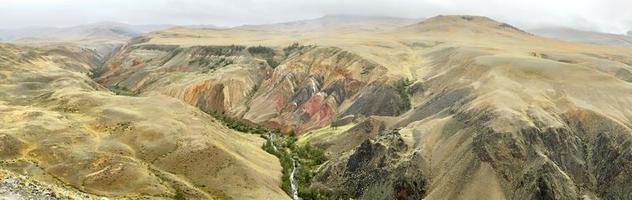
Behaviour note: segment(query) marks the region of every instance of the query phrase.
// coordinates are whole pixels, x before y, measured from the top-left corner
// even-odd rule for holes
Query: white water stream
[[[302,200],[298,195],[298,184],[296,179],[295,178],[296,173],[298,173],[298,165],[295,159],[296,158],[291,158],[293,166],[292,171],[289,178],[290,179],[291,189],[292,199],[295,200]],[[275,138],[276,139],[274,134],[272,134],[268,133],[268,138],[272,147],[275,152],[278,152],[278,150],[274,143]]]
[[[292,157],[293,168],[289,178],[290,178],[291,189],[292,195],[293,200],[301,200],[301,199],[298,195],[298,189],[297,182],[295,178],[295,175],[298,171],[297,166],[298,168],[296,160],[293,158]]]

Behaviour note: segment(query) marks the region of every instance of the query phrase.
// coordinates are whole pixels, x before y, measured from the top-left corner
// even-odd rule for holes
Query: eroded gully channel
[[[103,55],[101,53],[97,53],[97,62],[92,69],[92,78],[96,78],[102,71],[104,66],[109,62],[110,58],[117,53],[122,50],[122,46],[110,49],[112,50]],[[298,190],[299,186],[296,177],[299,171],[299,165],[295,157],[291,156],[290,157],[292,164],[292,170],[289,176],[290,188],[290,195],[293,200],[303,200],[299,196]],[[269,133],[266,138],[270,143],[274,151],[280,154],[287,153],[287,155],[292,155],[292,152],[280,152],[276,146],[275,141],[277,138],[275,134]],[[115,91],[116,95],[119,93]]]

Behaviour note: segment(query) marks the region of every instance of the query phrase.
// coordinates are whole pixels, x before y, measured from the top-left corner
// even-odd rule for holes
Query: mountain
[[[253,25],[248,25],[236,27],[238,29],[255,29],[271,30],[289,32],[305,32],[314,31],[318,32],[329,31],[351,31],[355,32],[360,31],[377,31],[388,30],[388,29],[411,24],[418,22],[418,20],[414,19],[391,17],[369,16],[347,15],[327,15],[320,18],[275,24]]]
[[[174,27],[173,25],[132,25],[115,22],[100,22],[96,23],[63,28],[53,27],[33,27],[2,31],[2,36],[6,41],[27,40],[30,38],[43,40],[50,39],[70,40],[93,39],[106,36],[116,39],[120,37],[127,38],[137,36],[143,33]]]
[[[530,30],[529,32],[540,35],[548,37],[560,39],[570,41],[590,43],[598,44],[611,45],[625,45],[627,46],[632,45],[632,37],[628,32],[628,35],[622,35],[603,33],[587,31],[578,30],[570,28],[564,27],[546,27]]]
[[[100,197],[125,198],[179,198],[288,199],[467,199],[628,199],[632,185],[632,147],[632,79],[632,47],[565,41],[538,36],[487,17],[448,15],[417,21],[379,17],[333,16],[296,22],[227,28],[204,28],[176,27],[143,34],[110,53],[107,61],[101,63],[93,51],[82,48],[0,46],[0,61],[10,68],[0,70],[0,110],[5,118],[0,133],[5,138],[4,163],[0,168],[9,172],[26,174],[41,182]]]
[[[470,16],[437,16],[418,23],[406,23],[382,29],[366,28],[377,24],[370,20],[363,25],[351,26],[327,23],[327,18],[314,21],[218,29],[175,28],[147,34],[128,45],[110,60],[96,80],[101,84],[123,88],[143,96],[155,92],[174,97],[208,112],[216,112],[298,135],[298,143],[323,149],[329,160],[320,167],[309,169],[314,175],[301,183],[299,190],[305,196],[316,194],[336,199],[531,199],[624,198],[632,177],[623,172],[632,166],[627,160],[632,154],[628,145],[632,138],[631,99],[620,95],[632,93],[632,49],[626,47],[604,46],[560,41],[537,36],[486,17]],[[356,21],[336,19],[337,22]]]

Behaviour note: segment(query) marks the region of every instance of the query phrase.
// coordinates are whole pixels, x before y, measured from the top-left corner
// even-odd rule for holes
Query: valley
[[[400,18],[331,16],[288,23],[215,28],[173,27],[116,39],[126,41],[105,49],[102,42],[68,41],[62,44],[22,43],[0,44],[0,177],[24,177],[63,197],[126,199],[628,199],[632,197],[632,48],[623,45],[617,46],[570,42],[538,36],[505,23],[481,16],[449,15],[417,20]]]

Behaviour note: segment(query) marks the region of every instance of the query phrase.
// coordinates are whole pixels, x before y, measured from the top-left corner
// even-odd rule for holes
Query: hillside
[[[220,28],[175,27],[135,37],[119,49],[113,49],[105,62],[93,51],[71,45],[37,45],[33,47],[0,45],[0,112],[4,112],[0,135],[7,138],[1,167],[14,173],[29,174],[35,179],[91,195],[113,197],[171,198],[180,193],[195,199],[286,199],[295,194],[307,199],[626,199],[632,198],[632,92],[632,47],[573,42],[539,36],[487,17],[448,15],[419,20],[381,17],[333,16],[287,23]],[[234,130],[254,130],[263,133],[267,141]],[[116,95],[109,91],[132,96]]]
[[[21,175],[27,175],[30,180],[38,182],[50,191],[55,191],[60,199],[68,194],[79,194],[81,199],[107,197],[114,199],[137,198],[170,199],[176,196],[198,199],[249,199],[253,198],[276,199],[286,199],[290,198],[276,185],[280,185],[281,168],[277,159],[260,148],[264,141],[259,137],[236,132],[224,126],[213,118],[195,108],[174,99],[160,95],[150,95],[143,97],[118,96],[90,79],[95,53],[79,48],[56,47],[52,49],[42,48],[18,47],[0,43],[0,138],[1,158],[0,168]],[[3,184],[8,184],[20,179],[3,174]]]

